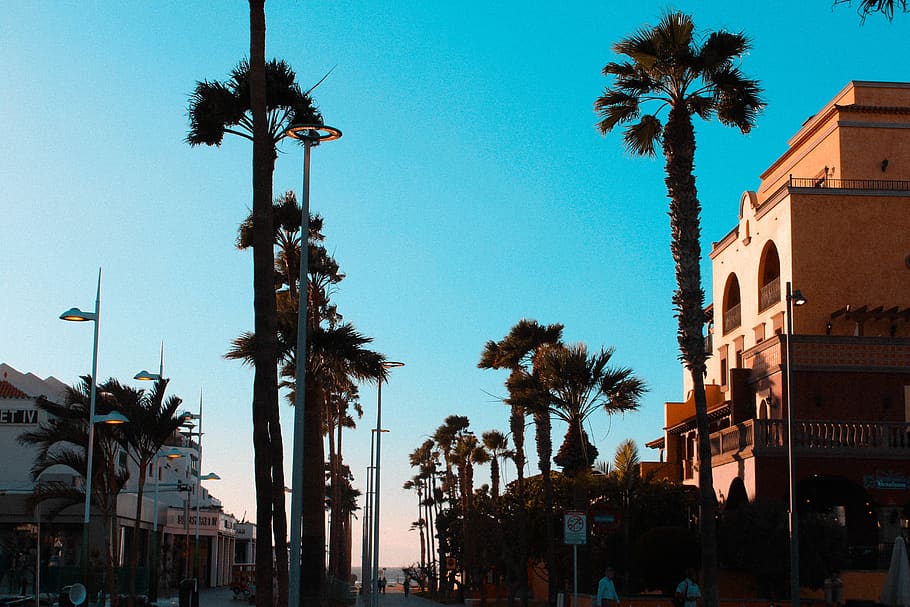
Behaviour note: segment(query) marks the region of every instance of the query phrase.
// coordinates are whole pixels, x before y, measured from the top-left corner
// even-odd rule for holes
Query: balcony
[[[826,189],[838,189],[880,191],[905,191],[910,190],[910,181],[902,180],[878,180],[856,179],[829,179],[824,177],[818,178],[799,178],[789,177],[789,188]]]
[[[723,333],[725,335],[741,326],[741,304],[737,304],[729,307],[723,314]]]
[[[759,295],[759,312],[762,312],[773,306],[781,301],[780,278],[778,277],[761,287]]]
[[[840,457],[850,456],[859,457],[884,457],[903,458],[910,457],[910,422],[860,422],[816,420],[794,421],[796,431],[793,450],[804,455]],[[787,446],[786,420],[749,420],[714,433],[711,437],[712,458],[720,458],[761,454],[774,454],[785,451]]]

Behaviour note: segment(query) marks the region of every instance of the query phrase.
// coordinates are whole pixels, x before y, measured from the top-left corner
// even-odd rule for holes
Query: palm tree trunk
[[[274,287],[274,258],[272,224],[272,173],[274,162],[273,150],[268,131],[265,91],[265,0],[250,0],[250,64],[249,75],[251,111],[253,126],[253,148],[252,171],[253,208],[254,331],[255,335],[253,401],[252,406],[255,480],[257,509],[256,583],[257,587],[256,599],[258,607],[273,607],[272,522],[277,518],[274,479],[275,465],[272,441],[278,434],[272,422],[278,416],[277,359],[277,317]],[[280,604],[287,605],[285,596]],[[285,500],[282,487],[281,501]]]
[[[324,395],[314,386],[313,375],[308,369],[306,376],[306,392],[304,414],[304,464],[303,468],[304,500],[302,520],[302,542],[300,583],[301,591],[301,602],[304,607],[319,607],[325,573],[325,522],[324,518],[325,488],[322,413],[324,406]]]
[[[509,423],[514,445],[514,460],[517,471],[517,478],[519,493],[522,493],[523,488],[525,456],[524,447],[524,431],[525,415],[523,410],[519,407],[513,405],[511,409],[510,419]]]
[[[548,573],[548,604],[552,606],[556,604],[557,585],[555,576],[556,568],[555,545],[555,525],[552,512],[552,481],[550,476],[552,452],[551,423],[548,410],[544,409],[534,413],[536,440],[542,482],[546,533],[546,566]]]
[[[700,269],[701,252],[700,243],[700,208],[694,174],[695,137],[691,117],[685,108],[672,107],[664,133],[664,153],[666,161],[666,183],[670,199],[671,235],[671,250],[676,266],[677,289],[673,299],[678,315],[678,339],[682,357],[692,379],[698,437],[700,509],[699,523],[701,540],[702,584],[704,607],[717,607],[719,600],[717,581],[718,560],[715,515],[716,510],[707,407],[704,382],[706,356],[702,331],[704,324],[704,295],[701,284]]]

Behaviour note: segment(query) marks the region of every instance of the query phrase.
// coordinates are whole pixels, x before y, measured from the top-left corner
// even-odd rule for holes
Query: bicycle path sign
[[[576,511],[569,511],[564,514],[564,541],[566,545],[573,545],[586,544],[587,530],[587,517],[585,513]]]

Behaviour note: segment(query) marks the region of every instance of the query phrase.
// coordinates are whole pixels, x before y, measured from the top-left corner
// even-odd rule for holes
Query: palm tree
[[[628,57],[626,61],[608,63],[603,69],[603,75],[614,78],[612,83],[595,102],[595,109],[601,118],[597,126],[604,135],[622,124],[626,149],[635,155],[656,156],[656,144],[661,143],[665,159],[666,185],[670,200],[671,250],[675,262],[677,287],[673,300],[678,320],[678,335],[681,357],[692,379],[699,444],[699,474],[703,578],[705,607],[716,607],[718,603],[715,503],[704,380],[706,359],[702,329],[705,321],[703,292],[700,273],[700,209],[694,173],[695,139],[692,115],[707,119],[716,115],[723,125],[738,127],[744,134],[750,130],[763,106],[758,82],[746,78],[736,65],[751,46],[745,34],[715,31],[698,41],[691,17],[680,12],[666,12],[657,26],[642,29],[612,45],[614,53]],[[658,105],[654,114],[643,114],[643,105],[653,101]],[[655,113],[668,107],[666,123],[662,123]]]
[[[630,369],[609,366],[614,352],[612,348],[589,354],[585,344],[567,345],[559,344],[542,348],[534,358],[534,364],[541,382],[549,395],[550,411],[558,418],[567,423],[568,427],[564,440],[554,460],[568,477],[573,477],[584,470],[589,470],[597,455],[597,449],[590,443],[583,424],[594,412],[602,410],[610,414],[636,410],[640,403],[640,398],[646,390],[644,382],[633,374]]]
[[[321,117],[308,93],[302,92],[295,81],[295,74],[285,62],[276,60],[265,62],[265,21],[264,0],[250,0],[250,60],[240,62],[226,82],[198,81],[189,106],[190,128],[186,141],[191,145],[220,145],[226,132],[253,141],[253,235],[255,368],[252,405],[255,478],[257,501],[257,602],[263,606],[272,604],[272,545],[269,541],[274,523],[276,538],[275,553],[278,559],[279,603],[287,604],[287,567],[280,564],[284,559],[286,539],[283,457],[278,406],[278,380],[276,366],[278,358],[277,325],[272,228],[272,182],[278,142],[285,137],[285,128],[294,121],[321,124]]]
[[[349,518],[342,510],[342,491],[345,486],[343,472],[349,468],[343,464],[343,430],[355,428],[356,422],[350,411],[352,408],[358,419],[363,416],[363,410],[359,402],[359,390],[345,375],[342,385],[333,386],[326,399],[324,412],[325,432],[328,438],[329,453],[331,497],[331,524],[329,532],[329,573],[338,580],[350,580],[350,555],[347,550],[346,530],[349,525]]]
[[[436,558],[436,552],[434,540],[436,534],[431,530],[435,529],[435,512],[438,507],[437,491],[435,481],[439,453],[435,448],[435,442],[431,439],[427,439],[417,448],[409,454],[409,462],[411,466],[418,468],[419,472],[415,478],[419,479],[423,484],[423,492],[425,497],[422,503],[424,510],[424,518],[427,530],[427,552],[429,556],[429,572],[431,580],[431,587],[437,589],[435,582],[436,578],[434,565]]]
[[[512,452],[508,449],[508,441],[505,435],[497,430],[492,430],[482,433],[483,444],[489,452],[491,457],[490,463],[491,467],[491,487],[492,495],[494,499],[498,498],[500,494],[500,459],[504,459],[511,456]]]
[[[158,379],[149,392],[125,386],[114,380],[108,380],[104,389],[119,403],[119,408],[130,421],[122,430],[128,448],[127,453],[136,466],[138,474],[137,483],[137,501],[133,524],[133,538],[130,551],[129,598],[131,604],[135,601],[136,589],[136,573],[139,557],[139,539],[144,489],[149,467],[159,450],[181,425],[183,417],[175,415],[183,400],[176,396],[165,397],[168,379]]]
[[[47,413],[47,422],[40,424],[37,429],[22,433],[18,438],[19,443],[38,446],[38,453],[31,470],[32,479],[37,482],[31,499],[32,503],[50,503],[43,510],[52,518],[71,505],[85,503],[84,483],[81,488],[62,481],[44,481],[39,479],[45,471],[62,466],[85,478],[87,471],[87,450],[92,376],[81,376],[81,384],[67,388],[63,404],[59,405],[42,397],[37,400],[37,406]],[[128,469],[119,465],[118,453],[127,446],[120,427],[98,423],[94,433],[91,505],[93,510],[102,514],[105,547],[102,557],[108,583],[108,592],[115,607],[119,602],[113,570],[118,558],[117,544],[111,541],[114,534],[118,496],[129,478]],[[103,415],[119,409],[117,402],[108,389],[113,380],[99,386],[96,391],[101,397],[96,404],[96,415]]]
[[[418,474],[403,483],[402,488],[406,490],[413,490],[417,496],[418,516],[417,520],[411,524],[410,531],[415,529],[419,531],[420,553],[420,564],[422,570],[426,565],[426,553],[427,555],[425,534],[426,526],[426,521],[423,516],[423,497],[425,486],[424,479]]]
[[[880,13],[887,17],[889,21],[893,21],[894,11],[896,6],[903,12],[908,12],[908,0],[859,0],[858,12],[861,16],[861,21],[864,22],[867,16],[874,13]],[[852,5],[853,0],[834,0],[834,5],[843,4]]]
[[[461,491],[461,505],[463,556],[461,564],[462,568],[462,577],[465,581],[468,588],[473,588],[477,581],[478,576],[475,567],[477,565],[475,541],[475,535],[473,531],[472,519],[474,490],[473,483],[475,464],[483,464],[488,462],[490,457],[482,443],[478,441],[475,435],[466,431],[458,435],[453,451],[454,458],[458,472],[459,484]]]
[[[325,539],[323,500],[325,489],[324,435],[333,425],[325,423],[338,416],[325,417],[331,398],[347,393],[351,400],[356,392],[354,381],[377,381],[385,378],[384,356],[365,348],[373,340],[361,334],[349,323],[340,323],[341,317],[330,300],[331,291],[344,277],[335,261],[320,243],[324,242],[322,218],[311,214],[308,235],[307,317],[308,329],[304,421],[304,494],[314,498],[304,500],[302,542],[301,593],[305,601],[315,602],[320,594],[325,571],[323,567]],[[274,201],[275,224],[272,232],[277,253],[276,260],[277,338],[281,378],[280,387],[286,388],[288,401],[296,402],[296,358],[298,321],[300,244],[300,208],[292,191]],[[245,332],[234,340],[226,358],[252,362],[255,343],[255,333]],[[238,230],[237,246],[242,249],[250,245],[253,222],[248,218]],[[343,521],[342,513],[334,509],[344,500],[332,499],[333,521]],[[334,468],[341,466],[340,440]],[[343,573],[351,564],[338,563],[336,569]],[[342,419],[343,428],[354,420]],[[338,489],[343,487],[343,483],[329,483]],[[333,524],[334,533],[341,533]]]
[[[551,575],[556,571],[555,554],[555,530],[552,512],[552,484],[550,476],[552,447],[551,428],[547,397],[533,368],[532,361],[539,349],[547,345],[558,343],[561,338],[563,325],[557,324],[542,326],[535,320],[521,319],[500,342],[487,341],[478,364],[479,368],[508,369],[512,372],[506,382],[509,398],[505,401],[513,408],[510,424],[518,452],[518,434],[523,435],[524,412],[531,412],[535,423],[535,438],[543,489],[547,543],[546,567]],[[548,603],[555,604],[557,588],[555,583],[549,585]],[[519,584],[526,586],[526,571],[519,571]],[[523,486],[519,483],[520,500],[524,503]],[[514,423],[518,418],[516,411],[521,411],[521,424]],[[527,597],[523,594],[522,603],[527,605]],[[519,481],[522,473],[519,465]],[[521,550],[527,550],[524,543]],[[523,536],[520,541],[525,542]]]

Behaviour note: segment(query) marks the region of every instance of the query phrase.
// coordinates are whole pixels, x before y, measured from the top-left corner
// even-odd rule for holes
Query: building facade
[[[124,451],[114,457],[129,470],[130,478],[117,498],[114,537],[119,566],[127,567],[133,542],[139,545],[139,566],[144,569],[149,565],[150,549],[156,520],[160,540],[159,594],[175,588],[181,579],[198,573],[201,587],[229,584],[234,560],[235,517],[224,512],[220,502],[198,480],[201,447],[191,433],[174,433],[165,448],[179,451],[180,456],[173,459],[162,457],[146,471],[139,535],[133,534],[138,494],[138,469]],[[37,457],[37,447],[21,443],[19,436],[48,422],[47,414],[36,405],[40,396],[59,404],[65,402],[66,385],[52,377],[45,379],[22,373],[5,364],[0,364],[0,455],[5,463],[0,468],[0,593],[31,594],[40,582],[42,592],[53,590],[64,570],[79,567],[84,505],[70,506],[52,517],[27,501],[36,484],[31,475],[31,468]],[[59,466],[42,473],[40,482],[56,481],[80,488],[84,480],[71,469]],[[90,530],[92,547],[100,545],[103,537],[101,517],[93,509]]]
[[[713,302],[706,309],[706,349],[710,355],[706,377],[715,493],[719,499],[789,496],[787,421],[791,414],[794,428],[794,463],[799,507],[835,510],[847,526],[852,546],[874,557],[907,523],[910,501],[910,83],[851,82],[791,137],[787,151],[762,174],[759,188],[741,196],[737,225],[711,248]],[[664,435],[647,445],[662,450],[662,463],[648,465],[668,477],[696,485],[698,465],[694,406],[688,376],[684,382],[685,402],[666,402]],[[792,335],[788,335],[787,286],[803,295],[806,304],[793,307]]]

